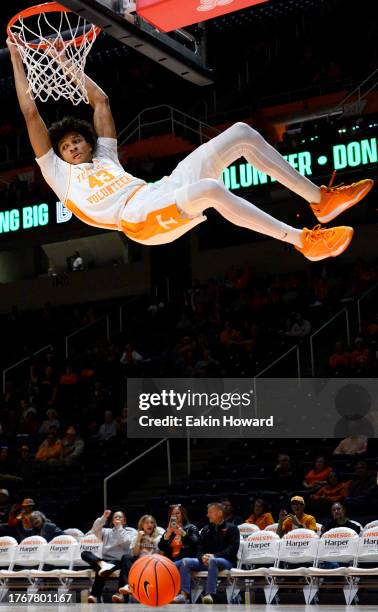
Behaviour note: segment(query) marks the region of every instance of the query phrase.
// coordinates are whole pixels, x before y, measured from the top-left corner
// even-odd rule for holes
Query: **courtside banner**
[[[275,379],[269,378],[241,379],[237,378],[217,379],[210,378],[190,379],[131,378],[127,380],[128,438],[183,438],[187,437],[222,438],[296,438],[300,437],[315,438],[341,438],[363,434],[371,438],[376,436],[378,431],[378,379],[344,379],[340,378],[318,379]]]

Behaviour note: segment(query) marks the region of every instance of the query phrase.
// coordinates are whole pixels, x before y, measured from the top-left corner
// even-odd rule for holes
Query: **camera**
[[[177,526],[177,521],[176,517],[171,517],[170,521],[171,527],[176,528]]]

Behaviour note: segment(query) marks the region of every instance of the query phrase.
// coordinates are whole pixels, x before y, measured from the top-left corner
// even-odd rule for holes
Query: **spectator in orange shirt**
[[[358,337],[355,341],[354,349],[351,354],[351,366],[355,372],[356,370],[363,371],[367,369],[369,365],[370,361],[370,352],[368,348],[364,346],[363,339]]]
[[[220,334],[220,344],[224,346],[228,346],[233,343],[238,342],[240,339],[240,332],[232,327],[231,323],[226,321],[225,326],[225,327]]]
[[[78,376],[71,365],[67,364],[65,369],[65,373],[63,373],[60,377],[59,381],[60,385],[73,385],[77,384],[78,380]]]
[[[8,524],[12,527],[16,528],[17,532],[23,532],[23,530],[31,529],[30,515],[34,511],[35,507],[35,502],[30,498],[25,498],[21,504],[14,504],[11,509],[8,519]]]
[[[351,357],[350,353],[345,350],[342,342],[338,341],[335,345],[335,352],[330,356],[329,361],[329,367],[333,372],[341,370],[342,371],[347,370],[350,366],[351,361]]]
[[[336,502],[343,500],[348,494],[351,483],[351,480],[344,482],[340,482],[338,475],[335,471],[331,471],[327,479],[327,483],[323,486],[317,491],[311,495],[311,499],[315,501],[319,501]]]
[[[246,523],[255,524],[261,531],[275,522],[271,513],[266,511],[265,502],[262,498],[258,498],[254,500],[253,513],[246,519]]]
[[[304,487],[309,490],[314,491],[318,489],[322,486],[326,484],[328,476],[332,472],[332,468],[326,465],[326,460],[322,455],[316,458],[314,464],[314,468],[308,472],[305,476],[303,483]]]
[[[285,509],[280,510],[277,534],[281,537],[294,529],[303,528],[309,529],[317,532],[316,520],[313,516],[304,513],[305,502],[302,496],[295,496],[291,498],[291,503],[292,513],[287,513]]]
[[[62,445],[61,440],[57,439],[56,428],[51,428],[48,434],[46,439],[42,442],[35,456],[35,460],[41,462],[46,462],[47,464],[54,465],[61,461],[62,455]]]
[[[378,312],[375,316],[375,320],[368,324],[366,329],[368,334],[371,336],[374,336],[378,334]]]

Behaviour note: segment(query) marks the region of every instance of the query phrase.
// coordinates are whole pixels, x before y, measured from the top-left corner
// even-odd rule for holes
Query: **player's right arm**
[[[26,76],[21,56],[16,46],[8,39],[7,43],[10,53],[14,75],[17,96],[20,108],[23,114],[26,124],[31,145],[37,158],[41,157],[47,153],[52,147],[51,142],[47,128],[42,118],[39,113],[35,102],[28,91],[29,85]]]

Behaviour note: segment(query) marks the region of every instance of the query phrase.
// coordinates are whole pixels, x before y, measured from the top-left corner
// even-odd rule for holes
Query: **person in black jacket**
[[[48,543],[57,536],[63,534],[63,530],[59,528],[56,524],[49,521],[43,513],[38,511],[31,512],[30,518],[31,530],[25,530],[25,538],[29,535],[37,535],[43,537]]]
[[[226,522],[224,519],[224,512],[222,504],[215,502],[208,505],[207,516],[210,522],[200,531],[198,551],[196,558],[183,558],[180,566],[181,586],[181,592],[174,600],[175,603],[188,603],[191,583],[191,571],[207,571],[208,573],[205,596],[202,599],[202,603],[209,604],[213,604],[213,597],[216,593],[218,571],[228,570],[235,566],[237,561],[237,554],[240,542],[240,535],[237,526]]]
[[[168,526],[158,544],[159,549],[164,553],[164,555],[174,562],[179,569],[181,561],[184,557],[195,557],[197,553],[199,535],[197,527],[189,522],[186,509],[180,504],[170,506],[168,514]]]

